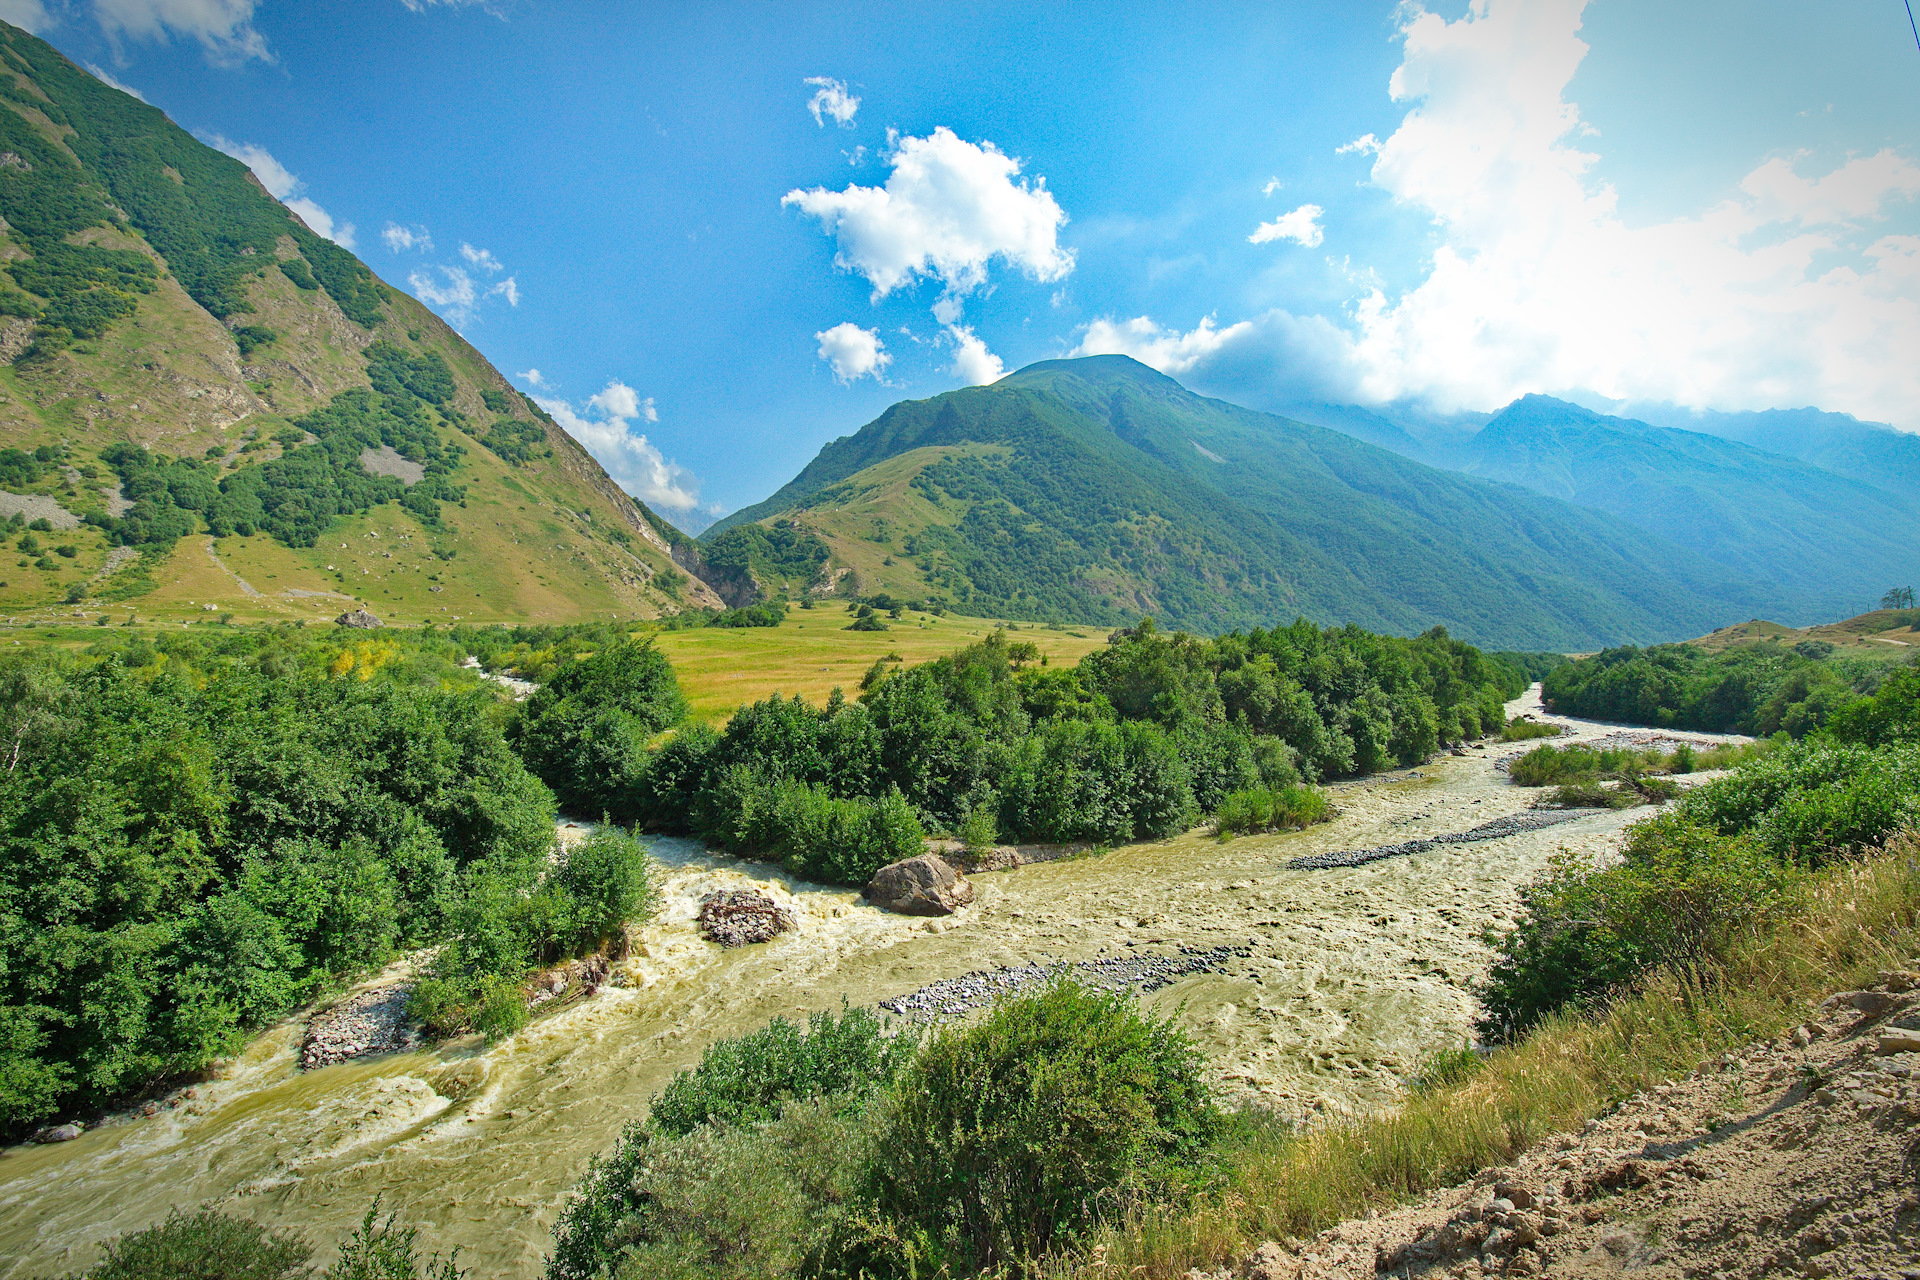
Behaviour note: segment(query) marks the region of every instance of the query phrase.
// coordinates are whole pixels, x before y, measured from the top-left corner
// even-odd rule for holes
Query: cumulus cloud
[[[817,124],[823,127],[827,119],[831,118],[841,127],[850,127],[860,104],[860,97],[848,94],[845,82],[827,77],[809,77],[803,83],[817,87],[807,106]]]
[[[658,414],[652,397],[641,398],[633,388],[613,379],[579,411],[564,399],[536,397],[536,402],[591,453],[623,489],[650,505],[677,511],[690,511],[698,506],[697,484],[690,472],[665,458],[644,433],[633,430],[635,421],[658,422]]]
[[[945,333],[955,346],[955,356],[949,372],[969,385],[983,385],[995,382],[1005,374],[1005,365],[969,327],[949,325],[945,329]]]
[[[1190,366],[1195,381],[1223,394],[1281,399],[1304,394],[1377,403],[1411,398],[1439,410],[1495,408],[1526,392],[1590,392],[1613,399],[1735,410],[1812,404],[1920,429],[1920,236],[1888,233],[1884,219],[1920,196],[1920,165],[1897,147],[1838,161],[1799,153],[1756,158],[1753,171],[1709,206],[1680,217],[1636,224],[1621,215],[1615,187],[1594,177],[1596,138],[1565,93],[1589,46],[1580,38],[1584,0],[1476,0],[1453,22],[1413,5],[1403,10],[1404,58],[1387,87],[1406,114],[1385,141],[1362,138],[1347,150],[1372,156],[1371,181],[1399,205],[1432,220],[1438,241],[1425,276],[1404,290],[1388,289],[1362,267],[1354,272],[1358,294],[1340,315],[1303,316],[1277,310],[1220,331],[1217,344]],[[1118,337],[1169,368],[1185,358],[1175,336],[1136,320]]]
[[[1072,357],[1122,353],[1169,375],[1185,374],[1232,342],[1247,336],[1253,328],[1252,322],[1242,321],[1222,330],[1214,328],[1213,316],[1203,317],[1195,328],[1185,334],[1163,328],[1144,315],[1124,322],[1103,318],[1090,323],[1080,343],[1068,354]]]
[[[502,265],[489,250],[476,248],[469,244],[463,242],[460,247],[460,253],[463,258],[478,269],[491,273],[497,273],[504,269]]]
[[[1377,154],[1381,148],[1381,144],[1375,135],[1370,132],[1354,140],[1335,149],[1336,154]]]
[[[434,246],[427,228],[417,225],[410,227],[388,222],[380,235],[391,252],[399,253],[415,250],[431,252]]]
[[[200,43],[209,62],[219,65],[236,65],[254,59],[270,62],[274,60],[263,36],[251,25],[256,6],[255,0],[93,0],[93,15],[110,42],[117,45],[123,40],[149,41],[192,40]]]
[[[543,389],[549,385],[537,368],[531,368],[526,371],[518,373],[514,376],[537,389]]]
[[[315,233],[348,249],[355,248],[355,224],[337,221],[319,205],[304,195],[305,183],[283,165],[265,148],[253,143],[239,143],[217,133],[201,134],[202,140],[247,165],[264,188],[296,214]]]
[[[1021,162],[989,144],[973,145],[941,126],[926,138],[900,138],[888,158],[892,171],[884,188],[853,185],[840,192],[819,188],[789,191],[781,201],[819,219],[825,231],[837,239],[836,266],[867,278],[875,301],[923,277],[941,280],[950,295],[964,295],[985,283],[990,262],[999,259],[1044,282],[1060,279],[1073,270],[1073,253],[1058,244],[1058,230],[1068,219],[1041,179],[1021,179]]]
[[[1318,247],[1324,241],[1324,231],[1319,221],[1324,211],[1320,205],[1308,203],[1272,221],[1260,224],[1248,238],[1250,243],[1258,244],[1285,239],[1309,248]]]
[[[480,292],[469,273],[459,268],[438,265],[424,269],[418,269],[409,273],[408,282],[416,297],[426,304],[443,310],[459,324],[471,318],[472,310],[479,300]]]
[[[36,34],[43,32],[53,25],[53,18],[41,0],[0,0],[0,19]]]
[[[893,361],[875,329],[864,329],[850,322],[844,322],[814,335],[819,344],[817,357],[827,362],[837,382],[849,386],[860,377],[871,376],[877,381],[885,383],[884,368]]]
[[[129,95],[143,102],[147,101],[138,90],[120,81],[98,65],[91,63],[86,63],[86,70],[97,79],[111,87]],[[7,16],[7,4],[0,0],[0,18],[19,26],[26,25]]]

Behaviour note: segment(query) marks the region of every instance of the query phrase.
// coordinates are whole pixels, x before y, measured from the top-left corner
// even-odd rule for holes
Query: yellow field
[[[909,665],[928,661],[982,639],[997,627],[994,621],[950,615],[940,618],[912,613],[904,621],[891,621],[887,632],[856,632],[843,630],[851,618],[837,602],[809,610],[793,609],[778,628],[711,628],[658,634],[657,646],[672,662],[696,716],[721,723],[739,706],[777,692],[823,702],[835,686],[855,698],[862,677],[876,659],[895,653]],[[1033,624],[1020,624],[1008,639],[1033,643],[1052,663],[1070,663],[1105,644],[1106,629],[1082,626],[1053,631]]]
[[[1773,640],[1787,646],[1809,640],[1822,641],[1857,652],[1903,657],[1920,647],[1920,634],[1909,625],[1911,612],[1878,610],[1833,623],[1797,629],[1758,619],[1720,629],[1689,643],[1710,650],[1724,649],[1737,644]]]

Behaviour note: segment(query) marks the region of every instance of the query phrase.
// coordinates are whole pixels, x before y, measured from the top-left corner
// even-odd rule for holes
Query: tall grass
[[[1652,748],[1599,748],[1577,743],[1562,747],[1543,745],[1524,754],[1508,766],[1509,777],[1519,785],[1528,787],[1589,784],[1605,778],[1630,779],[1649,774],[1678,773],[1725,769],[1773,750],[1773,744],[1766,740],[1745,744],[1725,744],[1702,749],[1684,743],[1672,753]]]
[[[1730,942],[1716,963],[1658,971],[1600,1014],[1553,1014],[1523,1039],[1490,1055],[1462,1082],[1414,1091],[1398,1111],[1299,1134],[1275,1125],[1240,1124],[1229,1188],[1185,1212],[1147,1206],[1107,1225],[1081,1252],[1055,1259],[1049,1275],[1056,1279],[1172,1278],[1229,1261],[1262,1239],[1302,1237],[1372,1209],[1388,1208],[1502,1163],[1551,1133],[1571,1129],[1633,1092],[1672,1077],[1727,1049],[1778,1033],[1804,1017],[1808,998],[1864,982],[1920,948],[1920,839],[1909,832],[1875,856],[1835,866],[1807,879],[1788,908]]]
[[[1561,726],[1522,719],[1515,719],[1507,723],[1500,733],[1499,740],[1508,743],[1560,736],[1563,732]]]
[[[1324,792],[1313,786],[1290,784],[1274,789],[1260,787],[1234,792],[1223,798],[1215,814],[1214,833],[1223,840],[1233,835],[1279,830],[1304,830],[1307,826],[1331,820],[1334,812]]]

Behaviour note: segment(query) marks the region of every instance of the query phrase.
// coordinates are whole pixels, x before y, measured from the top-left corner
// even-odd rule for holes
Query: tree
[[[1892,588],[1885,593],[1880,603],[1881,609],[1892,609],[1913,608],[1915,600],[1914,589],[1910,586]]]

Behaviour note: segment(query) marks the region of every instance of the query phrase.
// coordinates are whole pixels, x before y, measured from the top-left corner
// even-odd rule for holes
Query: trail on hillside
[[[437,1250],[457,1245],[477,1275],[537,1277],[553,1219],[574,1181],[662,1086],[716,1039],[740,1035],[775,1017],[899,999],[974,975],[1075,964],[1087,972],[1142,975],[1144,1006],[1177,1017],[1208,1055],[1227,1098],[1250,1098],[1304,1121],[1391,1105],[1425,1054],[1466,1041],[1475,1007],[1469,990],[1490,959],[1480,936],[1515,919],[1519,891],[1559,848],[1606,851],[1640,811],[1582,813],[1557,824],[1468,841],[1437,840],[1525,814],[1537,793],[1509,785],[1500,765],[1534,744],[1486,744],[1417,768],[1331,787],[1339,818],[1306,832],[1216,842],[1201,832],[1088,857],[975,876],[976,904],[947,920],[884,915],[849,890],[796,882],[767,865],[714,856],[692,840],[655,839],[652,850],[668,869],[665,906],[606,988],[489,1049],[472,1042],[300,1072],[301,1022],[275,1027],[171,1110],[90,1131],[69,1144],[6,1149],[0,1162],[0,1278],[57,1273],[90,1263],[104,1240],[206,1202],[272,1225],[298,1226],[326,1245],[352,1230],[376,1195]],[[758,888],[794,914],[800,928],[768,944],[722,952],[694,930],[700,897],[723,888]],[[1507,708],[1565,724],[1579,741],[1620,734],[1618,727],[1545,716],[1536,689]],[[1298,860],[1413,843],[1405,855],[1326,869],[1290,866]],[[1722,735],[1686,734],[1696,744],[1729,740]]]

